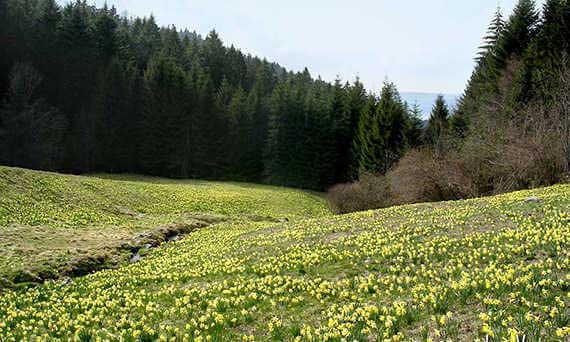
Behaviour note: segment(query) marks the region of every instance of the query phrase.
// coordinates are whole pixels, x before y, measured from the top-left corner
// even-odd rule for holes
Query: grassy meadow
[[[0,286],[23,283],[56,277],[61,274],[70,275],[86,273],[93,269],[115,266],[123,263],[129,259],[131,252],[149,243],[154,245],[163,240],[170,234],[186,233],[197,228],[223,221],[267,221],[292,220],[298,218],[328,215],[328,210],[324,201],[320,196],[300,191],[268,186],[237,183],[168,180],[137,176],[96,175],[91,177],[65,175],[14,168],[0,167]]]
[[[235,218],[196,230],[183,239],[154,248],[139,262],[76,278],[70,282],[52,281],[40,286],[6,290],[0,296],[0,339],[6,341],[40,340],[121,341],[523,341],[566,341],[570,335],[570,184],[466,201],[411,205],[339,216],[329,216],[319,196],[290,190],[234,184],[183,182],[133,178],[109,179],[64,176],[3,169],[3,173],[34,177],[42,184],[44,202],[38,205],[58,213],[56,194],[80,185],[77,195],[84,199],[69,204],[78,214],[84,205],[103,225],[148,225],[172,221],[185,212],[183,204],[173,203],[177,198],[201,213],[208,212]],[[85,221],[75,222],[71,213],[61,227],[46,217],[39,221],[41,229],[71,230],[77,233],[93,230]],[[138,218],[106,211],[116,205],[150,216]],[[9,191],[12,202],[2,199],[4,209],[31,190]],[[276,218],[288,217],[289,221],[251,220],[251,213]],[[13,227],[32,221],[14,222],[10,215],[3,214],[4,226]],[[148,199],[168,198],[153,204]],[[22,211],[42,211],[23,206]],[[4,178],[3,193],[9,185]],[[58,191],[50,190],[50,181]],[[75,196],[71,189],[65,196]]]

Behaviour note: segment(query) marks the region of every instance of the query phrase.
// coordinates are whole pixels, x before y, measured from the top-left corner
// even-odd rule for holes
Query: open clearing
[[[525,336],[526,341],[565,341],[570,331],[570,184],[466,201],[412,205],[332,217],[318,196],[297,191],[259,186],[197,182],[181,182],[133,178],[115,180],[57,175],[3,168],[0,180],[2,229],[15,235],[21,225],[26,233],[47,236],[46,229],[75,232],[77,239],[100,228],[109,234],[149,228],[178,221],[182,215],[220,215],[230,219],[194,231],[185,238],[153,249],[139,262],[65,281],[55,281],[25,289],[5,290],[0,299],[0,338],[7,341],[38,340],[209,341],[258,340],[293,341],[424,341],[429,340],[480,341],[515,341]],[[18,262],[24,266],[31,259],[24,257]],[[5,239],[0,254],[6,258]],[[525,201],[534,195],[538,201]]]
[[[97,269],[117,266],[129,260],[132,252],[148,244],[155,245],[172,237],[218,222],[231,220],[246,221],[271,221],[328,215],[324,200],[319,196],[300,191],[268,186],[234,183],[165,180],[151,177],[98,175],[93,177],[74,176],[4,167],[0,167],[0,287],[14,283],[18,284],[66,275],[79,275]]]

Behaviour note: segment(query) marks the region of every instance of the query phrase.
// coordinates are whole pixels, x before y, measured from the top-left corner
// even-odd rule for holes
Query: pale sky
[[[331,81],[338,75],[344,80],[353,80],[358,74],[368,90],[378,90],[385,79],[395,82],[401,91],[410,91],[444,93],[461,93],[473,69],[473,59],[490,20],[499,2],[494,0],[282,0],[106,0],[107,4],[116,6],[119,13],[131,16],[147,16],[152,13],[160,25],[174,25],[179,29],[195,30],[204,36],[215,27],[226,45],[233,44],[244,52],[275,61],[290,70],[298,71],[307,66],[313,75]],[[516,0],[500,0],[506,14],[510,14]],[[90,0],[101,6],[105,0]]]

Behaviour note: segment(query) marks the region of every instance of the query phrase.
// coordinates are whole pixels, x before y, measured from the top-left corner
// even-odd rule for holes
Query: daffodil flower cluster
[[[158,248],[139,263],[78,278],[70,285],[55,282],[23,291],[6,292],[0,296],[0,339],[6,341],[39,340],[164,341],[449,341],[561,341],[570,335],[570,185],[560,185],[548,188],[474,200],[405,206],[334,217],[317,218],[286,223],[227,222],[195,232],[183,240]],[[524,202],[528,196],[540,196],[541,202]]]

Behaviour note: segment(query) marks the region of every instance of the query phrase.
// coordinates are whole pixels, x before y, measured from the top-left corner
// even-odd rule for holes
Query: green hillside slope
[[[74,176],[12,168],[0,167],[0,289],[3,284],[39,281],[63,275],[73,275],[87,273],[93,270],[117,265],[129,259],[132,252],[148,244],[154,245],[169,237],[217,222],[230,220],[255,221],[272,221],[329,215],[324,199],[317,195],[301,191],[275,187],[237,183],[165,180],[151,177],[102,175],[94,177]]]
[[[217,224],[193,232],[184,239],[155,249],[139,262],[118,269],[103,271],[64,283],[58,281],[25,290],[6,291],[0,299],[0,337],[7,341],[41,339],[69,340],[178,341],[436,341],[443,340],[466,341],[516,341],[524,336],[526,341],[564,341],[570,333],[570,184],[474,200],[405,206],[341,216],[300,219],[290,222],[266,222],[236,221]]]

